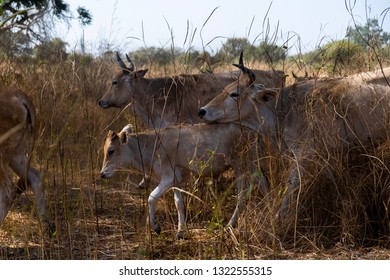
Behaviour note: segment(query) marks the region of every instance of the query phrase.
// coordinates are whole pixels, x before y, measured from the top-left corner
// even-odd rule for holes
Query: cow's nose
[[[108,102],[105,101],[101,99],[101,100],[98,101],[98,104],[101,108],[105,108],[104,109],[108,107]]]
[[[202,117],[206,115],[206,110],[202,108],[200,110],[199,108],[198,115],[200,117]]]

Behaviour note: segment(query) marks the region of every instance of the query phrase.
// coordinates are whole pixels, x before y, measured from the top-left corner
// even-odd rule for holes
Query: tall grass
[[[267,153],[271,156],[257,158],[261,167],[265,167],[271,190],[264,198],[253,185],[247,209],[241,217],[238,229],[226,229],[225,225],[235,206],[235,195],[234,174],[227,173],[217,180],[198,181],[196,176],[188,182],[185,188],[191,195],[185,195],[189,236],[187,240],[175,241],[174,236],[177,218],[171,191],[158,203],[157,218],[163,229],[162,234],[158,236],[150,232],[147,220],[147,196],[156,183],[151,183],[145,188],[135,187],[143,175],[125,171],[109,181],[100,180],[99,173],[103,157],[102,144],[108,129],[119,131],[127,123],[136,121],[129,110],[101,109],[96,102],[109,88],[113,73],[118,70],[108,57],[102,57],[91,60],[81,60],[76,57],[56,64],[44,63],[26,63],[22,65],[10,62],[1,63],[1,82],[9,84],[14,83],[31,97],[36,107],[40,124],[33,162],[44,174],[44,182],[49,214],[56,225],[57,231],[54,237],[49,238],[41,230],[32,206],[32,194],[28,191],[18,198],[0,231],[0,259],[234,259],[257,258],[299,258],[293,250],[288,253],[287,248],[302,252],[317,251],[337,245],[348,246],[386,245],[389,233],[390,143],[385,143],[374,150],[347,154],[333,152],[313,158],[310,165],[303,170],[296,212],[282,225],[278,218],[278,212],[289,176],[290,163],[295,159]],[[196,72],[187,65],[182,67],[175,60],[172,67],[154,71],[148,75],[174,74],[178,71]],[[289,71],[300,68],[294,60],[283,62],[272,67]],[[250,66],[254,68],[269,68],[254,60]],[[349,254],[343,251],[340,258],[350,258]]]

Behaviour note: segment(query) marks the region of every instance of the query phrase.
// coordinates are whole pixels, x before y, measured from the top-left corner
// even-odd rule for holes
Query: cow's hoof
[[[177,232],[176,236],[176,240],[180,240],[184,239],[184,231],[180,231],[178,232]]]
[[[237,222],[230,222],[225,226],[228,228],[232,228],[233,229],[237,228]]]
[[[154,229],[154,232],[159,235],[161,233],[161,229],[159,225]]]
[[[55,224],[51,222],[44,222],[44,228],[46,232],[50,238],[53,238],[57,236],[57,232]]]
[[[17,184],[17,194],[19,195],[23,193],[26,189],[27,186],[25,180],[22,180],[20,178]]]

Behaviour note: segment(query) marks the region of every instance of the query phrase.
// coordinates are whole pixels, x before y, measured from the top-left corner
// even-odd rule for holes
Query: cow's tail
[[[25,142],[23,144],[24,150],[23,152],[25,156],[27,161],[26,168],[23,172],[25,173],[20,177],[18,184],[18,193],[23,192],[26,188],[28,184],[28,178],[29,178],[28,174],[30,167],[31,160],[36,138],[37,131],[36,122],[36,117],[34,112],[35,108],[29,100],[23,98],[21,101],[23,112],[23,119],[21,123],[23,131],[23,136],[21,140]]]
[[[9,138],[20,130],[25,126],[24,122],[22,122],[11,128],[7,131],[1,135],[0,136],[0,145],[6,141]]]
[[[18,122],[12,127],[0,136],[0,145],[6,141],[11,137],[18,132],[23,129],[27,129],[29,134],[34,133],[35,129],[34,125],[35,127],[34,121],[29,108],[29,104],[23,100],[21,100],[22,106],[19,111],[23,114],[18,116]],[[30,135],[33,136],[35,135]]]
[[[31,155],[33,148],[35,144],[36,136],[37,133],[36,120],[35,112],[32,112],[34,109],[28,101],[23,100],[23,106],[25,110],[25,116],[23,124],[25,130],[25,134],[26,148],[27,149],[26,154],[30,159]]]

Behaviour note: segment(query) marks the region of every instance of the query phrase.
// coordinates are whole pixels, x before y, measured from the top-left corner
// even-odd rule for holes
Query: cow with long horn
[[[209,73],[188,75],[179,75],[157,78],[145,78],[148,69],[139,70],[135,70],[134,64],[126,54],[129,65],[128,67],[116,52],[115,58],[121,70],[112,81],[110,90],[99,100],[99,106],[103,108],[117,107],[122,109],[126,106],[130,106],[135,115],[146,127],[153,128],[158,128],[167,127],[168,125],[186,123],[190,124],[202,122],[197,113],[200,106],[207,103],[219,93],[227,85],[236,80],[239,75],[239,71],[214,74]],[[284,79],[284,75],[282,71],[272,71],[256,70],[257,81],[271,87],[277,87],[282,86]]]
[[[316,155],[332,151],[343,153],[353,150],[362,149],[366,151],[374,148],[389,139],[390,87],[377,84],[368,84],[358,77],[339,78],[304,81],[281,89],[268,88],[258,84],[254,84],[252,71],[241,63],[235,66],[240,68],[243,74],[238,81],[228,86],[215,98],[199,110],[199,115],[204,121],[224,123],[237,122],[258,132],[272,144],[272,150],[276,153],[281,152],[289,158],[293,157],[291,164],[290,180],[287,193],[283,201],[280,214],[283,218],[289,211],[291,203],[298,203],[296,197],[302,177],[301,173]]]

